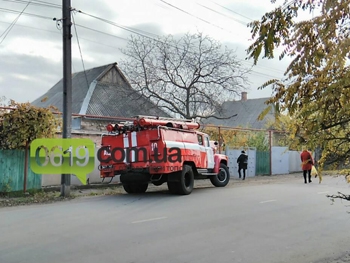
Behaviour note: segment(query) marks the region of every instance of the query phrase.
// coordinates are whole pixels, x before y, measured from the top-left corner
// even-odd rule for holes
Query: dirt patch
[[[90,185],[78,187],[74,186],[71,187],[70,194],[68,197],[61,197],[60,187],[47,187],[40,190],[29,191],[25,193],[21,192],[15,192],[4,194],[3,192],[0,196],[0,207],[7,207],[24,205],[39,204],[44,204],[63,201],[67,201],[81,197],[86,196],[109,195],[121,193],[124,191],[120,184],[100,184],[96,185]]]

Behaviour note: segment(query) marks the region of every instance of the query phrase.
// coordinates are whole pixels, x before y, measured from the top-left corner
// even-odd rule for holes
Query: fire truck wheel
[[[219,187],[225,187],[228,183],[230,179],[229,171],[226,165],[222,163],[220,164],[219,173],[215,176],[210,177],[211,182],[214,186]]]
[[[131,183],[127,184],[123,184],[123,186],[124,190],[128,193],[142,193],[146,192],[146,191],[148,187],[148,183]]]
[[[187,195],[191,193],[193,189],[194,185],[194,174],[191,166],[189,165],[184,165],[183,170],[180,172],[176,173],[177,181],[168,181],[168,188],[171,193],[176,194],[183,195]]]

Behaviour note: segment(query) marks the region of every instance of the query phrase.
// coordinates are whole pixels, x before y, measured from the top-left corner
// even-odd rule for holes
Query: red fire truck
[[[120,181],[127,193],[142,193],[147,190],[149,183],[158,186],[166,183],[171,194],[187,195],[191,193],[193,189],[195,179],[209,179],[214,186],[219,187],[223,187],[227,185],[230,179],[227,156],[216,152],[207,134],[199,131],[199,124],[191,120],[168,118],[149,116],[136,116],[133,121],[116,124],[108,124],[107,129],[108,133],[103,135],[101,146],[98,152],[100,176],[104,179],[120,175]]]

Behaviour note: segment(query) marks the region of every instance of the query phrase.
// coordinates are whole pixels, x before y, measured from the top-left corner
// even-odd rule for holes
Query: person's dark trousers
[[[239,165],[238,169],[239,177],[240,179],[241,177],[241,170],[243,170],[243,180],[245,180],[246,172],[246,170],[244,166]]]
[[[308,174],[309,183],[311,183],[312,182],[311,177],[311,170],[303,170],[304,183],[306,184],[307,182],[307,176]]]

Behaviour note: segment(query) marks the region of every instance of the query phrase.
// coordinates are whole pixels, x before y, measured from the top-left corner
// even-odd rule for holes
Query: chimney
[[[247,92],[242,92],[241,95],[241,101],[247,101]]]

